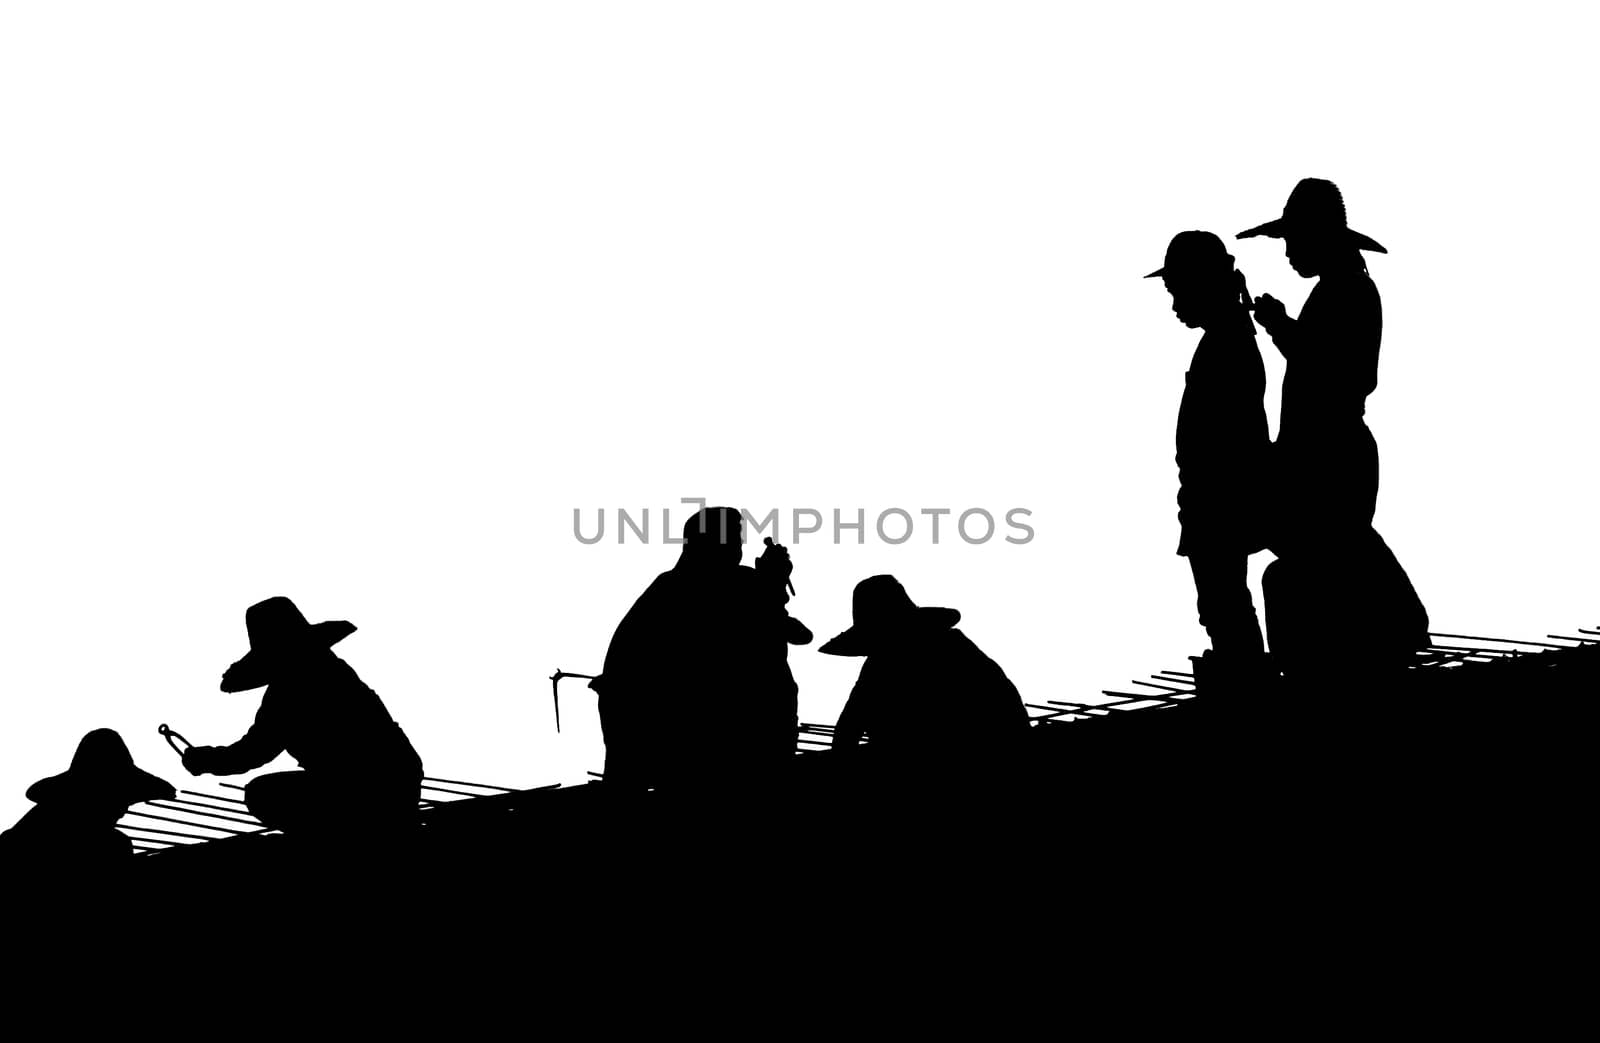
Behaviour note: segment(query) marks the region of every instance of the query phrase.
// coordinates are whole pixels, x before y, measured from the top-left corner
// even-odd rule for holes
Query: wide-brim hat
[[[1225,275],[1233,271],[1235,259],[1228,252],[1221,238],[1211,232],[1191,230],[1177,233],[1169,243],[1162,267],[1148,274],[1145,278],[1214,275]]]
[[[120,733],[110,729],[97,729],[86,734],[80,742],[67,771],[35,782],[26,792],[26,797],[35,803],[44,804],[86,799],[111,801],[127,805],[155,799],[172,799],[176,794],[174,787],[161,778],[137,768]]]
[[[276,667],[286,658],[312,649],[326,649],[347,637],[358,628],[346,621],[328,621],[311,624],[289,598],[278,596],[253,605],[246,611],[246,626],[250,644],[250,651],[227,669],[221,686],[223,691],[234,692],[250,690],[270,683]]]
[[[960,621],[960,612],[951,608],[917,606],[910,598],[898,580],[890,574],[863,579],[854,589],[852,603],[852,626],[822,645],[818,650],[826,654],[844,656],[865,656],[883,647],[884,643],[912,632],[949,629]]]
[[[1334,183],[1323,179],[1307,178],[1300,181],[1292,191],[1279,218],[1243,231],[1236,236],[1241,239],[1257,236],[1284,238],[1289,235],[1304,235],[1328,238],[1345,238],[1358,249],[1387,254],[1384,247],[1371,238],[1348,227],[1344,202],[1340,191]]]

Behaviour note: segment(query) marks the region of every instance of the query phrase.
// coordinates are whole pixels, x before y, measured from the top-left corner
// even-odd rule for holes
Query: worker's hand
[[[769,542],[765,550],[756,560],[754,564],[758,572],[775,580],[781,585],[788,582],[793,570],[793,565],[787,548],[774,542]]]
[[[213,747],[192,746],[184,752],[182,759],[183,767],[193,775],[201,775],[210,773],[211,755]]]
[[[1287,318],[1287,314],[1284,304],[1269,294],[1263,294],[1255,299],[1253,311],[1257,321],[1270,333],[1282,325]]]
[[[812,632],[799,620],[792,617],[786,617],[786,643],[801,646],[809,644],[813,638]]]

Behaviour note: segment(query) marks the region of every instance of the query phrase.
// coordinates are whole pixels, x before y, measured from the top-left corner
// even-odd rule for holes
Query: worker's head
[[[1361,251],[1386,252],[1385,248],[1369,237],[1349,228],[1342,194],[1335,184],[1324,179],[1306,178],[1296,184],[1279,218],[1240,233],[1238,238],[1264,236],[1284,239],[1287,259],[1296,273],[1308,279],[1348,267],[1366,270]]]
[[[124,741],[116,731],[102,728],[90,732],[83,737],[66,772],[36,782],[27,792],[27,799],[59,809],[66,815],[84,821],[104,820],[114,823],[130,805],[149,800],[175,797],[175,791],[169,783],[137,767]]]
[[[1294,271],[1303,278],[1315,278],[1327,273],[1346,268],[1367,269],[1359,248],[1352,244],[1344,237],[1331,237],[1312,232],[1292,232],[1284,237],[1286,257]]]
[[[267,685],[274,680],[322,668],[335,657],[329,649],[357,629],[347,621],[331,621],[311,624],[289,598],[280,596],[264,600],[247,609],[245,620],[251,650],[226,670],[220,686],[224,692],[238,692]]]
[[[1160,277],[1171,296],[1173,311],[1181,322],[1192,328],[1206,328],[1223,318],[1236,314],[1242,306],[1243,281],[1221,240],[1214,234],[1202,231],[1184,231],[1174,236],[1167,250],[1163,266],[1146,278]]]
[[[683,543],[682,560],[699,565],[725,566],[738,565],[742,558],[744,534],[742,514],[738,509],[725,507],[707,507],[698,512],[686,522],[683,531]]]

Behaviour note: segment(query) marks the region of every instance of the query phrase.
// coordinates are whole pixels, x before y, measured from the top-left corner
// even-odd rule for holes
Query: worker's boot
[[[1280,678],[1271,656],[1265,653],[1229,654],[1209,650],[1200,656],[1191,657],[1196,692],[1201,696],[1238,702],[1248,701],[1275,695]]]

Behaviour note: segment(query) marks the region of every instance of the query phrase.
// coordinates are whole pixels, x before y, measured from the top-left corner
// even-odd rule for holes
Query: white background
[[[1370,262],[1387,310],[1380,385],[1368,408],[1384,461],[1378,525],[1410,571],[1438,629],[1536,638],[1600,620],[1592,478],[1596,449],[1594,34],[1581,5],[835,4],[54,3],[0,7],[0,561],[0,825],[23,813],[26,785],[61,769],[88,728],[119,728],[144,766],[186,780],[154,730],[164,720],[205,744],[237,738],[259,697],[218,693],[220,672],[245,650],[243,609],[264,596],[290,594],[313,619],[351,619],[361,628],[338,649],[382,695],[437,775],[515,785],[579,779],[602,764],[591,694],[565,688],[566,734],[553,733],[548,673],[597,670],[614,623],[676,548],[575,541],[572,510],[662,509],[694,495],[751,509],[1030,508],[1034,541],[842,546],[814,537],[794,543],[796,614],[824,638],[847,625],[852,584],[892,570],[921,603],[949,605],[1033,701],[1090,694],[1203,649],[1174,515],[1173,420],[1194,333],[1177,324],[1158,281],[1144,281],[1175,231],[1197,227],[1225,234],[1254,288],[1298,305],[1306,292],[1274,241],[1230,237],[1276,215],[1299,177],[1326,176],[1343,187],[1353,224],[1391,249]],[[805,719],[832,720],[859,663],[794,651]],[[1273,424],[1281,364],[1266,343]]]

